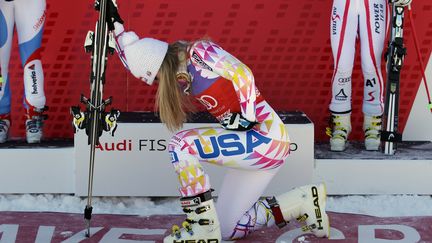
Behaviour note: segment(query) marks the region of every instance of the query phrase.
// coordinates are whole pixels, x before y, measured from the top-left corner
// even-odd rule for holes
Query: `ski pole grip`
[[[88,206],[88,204],[85,208],[84,213],[84,218],[87,220],[91,220],[92,214],[92,208],[93,210],[92,206]]]

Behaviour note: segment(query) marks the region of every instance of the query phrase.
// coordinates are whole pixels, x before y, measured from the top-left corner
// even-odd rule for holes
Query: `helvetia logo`
[[[35,68],[35,64],[32,65],[28,67],[31,71],[32,87],[33,89],[31,94],[38,94],[37,80]]]

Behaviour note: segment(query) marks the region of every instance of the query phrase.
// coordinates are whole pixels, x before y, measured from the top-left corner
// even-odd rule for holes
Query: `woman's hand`
[[[124,22],[120,16],[118,12],[118,7],[116,3],[116,0],[108,0],[107,11],[107,16],[106,20],[108,25],[108,29],[111,31],[114,30],[114,23],[117,22],[121,24],[125,23]]]
[[[403,7],[407,6],[411,4],[412,0],[393,0],[392,2],[397,6],[401,6]]]
[[[221,120],[220,122],[223,127],[228,130],[242,131],[246,131],[252,129],[259,122],[254,121],[250,121],[245,118],[239,113],[230,113]]]

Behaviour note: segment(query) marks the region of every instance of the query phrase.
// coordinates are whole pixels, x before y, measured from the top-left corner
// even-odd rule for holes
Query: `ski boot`
[[[26,137],[27,143],[40,143],[43,135],[43,121],[48,117],[42,113],[47,109],[47,107],[40,109],[32,107],[33,108],[31,108],[27,110],[26,119],[25,126],[26,124]]]
[[[5,143],[8,137],[9,130],[10,126],[10,115],[8,114],[3,114],[5,115],[0,115],[0,143]]]
[[[329,237],[330,233],[330,229],[329,218],[325,211],[326,203],[326,189],[324,184],[318,185],[309,185],[296,188],[290,191],[278,196],[266,199],[273,213],[276,225],[281,228],[287,224],[291,220],[296,219],[297,221],[305,224],[302,228],[303,231],[312,233],[317,237]]]
[[[381,116],[369,116],[365,115],[364,118],[363,128],[365,135],[365,149],[369,151],[378,151],[380,145],[382,120]]]
[[[220,226],[213,200],[212,198],[211,191],[208,191],[198,195],[190,197],[184,197],[180,199],[183,210],[187,215],[187,219],[182,224],[182,228],[176,225],[172,226],[172,233],[164,238],[164,243],[191,242],[200,242],[217,243],[221,242],[221,235]]]
[[[326,132],[326,134],[330,136],[330,150],[333,151],[344,151],[346,147],[346,143],[348,138],[348,136],[351,131],[351,127],[350,114],[346,115],[338,115],[332,114],[330,127],[327,127]]]

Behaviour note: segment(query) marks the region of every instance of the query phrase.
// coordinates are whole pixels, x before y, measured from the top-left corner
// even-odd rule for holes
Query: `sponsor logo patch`
[[[337,95],[335,97],[336,100],[342,101],[346,101],[348,97],[345,93],[344,89],[341,89]]]
[[[196,63],[203,68],[208,70],[213,71],[211,67],[204,62],[199,55],[195,52],[192,53],[192,58],[194,59],[195,63]]]
[[[38,81],[36,76],[35,65],[34,63],[33,65],[32,65],[28,67],[31,71],[32,87],[32,93],[30,94],[38,94],[38,87],[37,83]]]
[[[311,189],[312,191],[313,200],[315,208],[315,215],[317,219],[317,229],[323,230],[322,221],[322,216],[320,207],[319,203],[319,199],[318,190],[314,185]]]
[[[251,130],[246,133],[246,143],[244,144],[240,141],[240,137],[236,134],[225,134],[218,136],[210,136],[207,141],[202,141],[199,139],[194,140],[196,146],[199,154],[201,158],[207,159],[216,158],[222,154],[224,156],[232,156],[252,153],[255,147],[256,147],[263,143],[268,144],[272,140],[253,130]]]
[[[340,17],[338,13],[337,14],[337,9],[335,6],[333,9],[331,20],[332,18],[332,35],[336,35],[337,33],[337,20],[341,21],[340,20]]]

